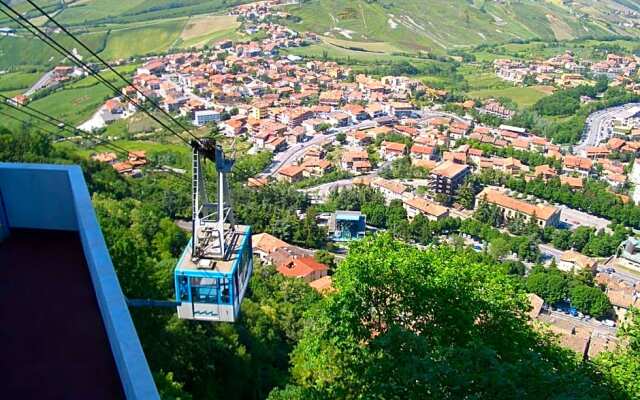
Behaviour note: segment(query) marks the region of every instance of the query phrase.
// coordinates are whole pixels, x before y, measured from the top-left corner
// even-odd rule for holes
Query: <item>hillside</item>
[[[291,26],[300,30],[313,31],[323,36],[326,42],[336,46],[335,41],[371,42],[400,51],[420,51],[443,52],[489,43],[496,43],[537,38],[548,40],[566,40],[589,36],[600,37],[619,35],[635,35],[640,31],[632,25],[639,22],[637,2],[624,0],[581,0],[570,2],[555,0],[530,0],[508,1],[474,0],[355,0],[351,1],[329,0],[309,0],[288,8],[289,12],[297,17]]]
[[[227,8],[244,1],[210,0],[185,0],[180,2],[163,0],[38,0],[37,4],[78,35],[83,42],[107,59],[112,60],[166,51],[172,48],[181,48],[204,45],[212,41],[224,38],[233,38],[237,36],[236,29],[240,24],[235,17],[224,15]],[[61,57],[43,42],[32,38],[32,34],[20,29],[14,37],[0,37],[0,70],[18,67],[40,67],[60,62]],[[51,25],[46,19],[23,0],[14,0],[11,5],[28,17],[32,23],[45,29]],[[0,27],[19,27],[4,15],[0,14]],[[65,35],[53,33],[64,45],[74,47],[73,43]],[[86,56],[86,52],[78,49],[81,55]]]

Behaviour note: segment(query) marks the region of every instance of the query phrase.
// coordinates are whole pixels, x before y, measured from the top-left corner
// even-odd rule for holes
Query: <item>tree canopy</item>
[[[552,344],[549,338],[527,325],[528,301],[512,278],[474,262],[446,247],[422,251],[394,240],[388,235],[379,235],[355,244],[334,275],[335,292],[310,310],[302,337],[292,355],[293,383],[272,393],[270,399],[299,398],[345,399],[384,398],[500,399],[583,398],[607,398],[607,394],[584,365],[579,364],[573,356]]]

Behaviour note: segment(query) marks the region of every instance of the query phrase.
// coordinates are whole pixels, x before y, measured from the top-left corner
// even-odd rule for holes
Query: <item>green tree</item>
[[[549,304],[555,304],[566,299],[568,296],[568,283],[565,277],[558,271],[553,271],[549,272],[543,272],[531,273],[526,280],[526,284],[527,290],[540,296]]]
[[[601,289],[594,287],[590,287],[582,284],[578,284],[571,287],[569,294],[571,299],[571,303],[578,311],[596,318],[601,318],[611,313],[612,307],[606,294]]]
[[[594,361],[598,370],[612,385],[616,389],[621,392],[620,398],[635,400],[640,400],[640,381],[637,376],[640,376],[640,309],[633,308],[628,311],[628,319],[619,331],[621,338],[628,343],[627,347],[619,346],[615,351],[601,353]]]
[[[327,265],[329,268],[330,272],[334,273],[336,266],[336,256],[331,253],[325,250],[318,250],[320,251],[316,251],[314,255],[314,259],[318,262]]]
[[[574,356],[559,349],[526,323],[528,302],[513,280],[491,268],[471,262],[467,256],[445,248],[422,251],[395,241],[388,235],[378,235],[355,244],[334,277],[336,291],[312,308],[302,338],[292,354],[292,384],[274,392],[272,399],[297,398],[348,399],[377,398],[450,398],[501,399],[580,398],[586,393],[593,398],[607,398],[606,392],[576,360]]]

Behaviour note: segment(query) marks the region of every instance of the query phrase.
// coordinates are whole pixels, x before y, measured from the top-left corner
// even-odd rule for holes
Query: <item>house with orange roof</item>
[[[267,185],[268,183],[268,179],[266,178],[256,178],[250,177],[247,182],[247,186],[253,188],[259,188]]]
[[[328,266],[318,262],[312,257],[306,256],[307,257],[292,258],[277,266],[277,271],[281,274],[287,277],[300,278],[304,280],[305,282],[310,283],[327,276],[328,270]]]
[[[543,180],[546,181],[557,176],[557,173],[554,168],[546,164],[542,165],[540,165],[534,168],[534,176]]]
[[[447,208],[420,197],[415,197],[404,200],[403,205],[407,213],[408,219],[413,220],[417,215],[421,214],[431,221],[438,221],[448,216],[450,211]]]
[[[393,200],[403,200],[407,187],[401,183],[396,181],[393,181],[378,177],[374,179],[370,182],[370,186],[378,190],[385,196],[387,203],[391,202]]]
[[[133,150],[128,152],[128,161],[132,166],[137,167],[146,165],[147,163],[146,151],[138,150],[140,151],[133,151]]]
[[[125,175],[130,175],[133,171],[133,166],[130,162],[126,161],[122,162],[119,162],[111,164],[115,170],[120,174]]]
[[[304,168],[294,165],[288,165],[283,167],[278,171],[277,176],[277,180],[289,183],[294,183],[299,181],[303,179],[304,175]]]
[[[477,196],[476,208],[480,206],[483,202],[496,206],[501,210],[505,220],[510,220],[516,218],[522,218],[526,222],[533,220],[541,228],[545,228],[548,226],[558,226],[560,219],[560,211],[557,207],[545,204],[532,204],[510,196],[506,193],[496,188],[486,187]]]
[[[586,148],[586,156],[591,159],[598,159],[607,158],[611,152],[611,151],[608,147],[604,146],[591,146]]]
[[[264,147],[265,149],[275,153],[278,152],[285,150],[287,146],[287,142],[285,138],[280,136],[273,136],[268,140],[266,141]]]
[[[430,160],[436,158],[436,151],[435,147],[431,146],[427,146],[418,144],[414,144],[410,150],[410,154],[412,158],[421,159],[425,159]]]
[[[358,104],[348,104],[342,107],[342,111],[350,116],[352,120],[352,122],[356,123],[370,118],[368,114],[363,106]]]
[[[322,176],[328,172],[332,169],[332,164],[327,160],[320,159],[316,158],[308,158],[300,165],[303,169],[303,177],[318,177]]]
[[[459,164],[464,165],[467,163],[467,154],[466,152],[458,151],[448,151],[444,152],[442,157],[443,161],[451,161],[451,162]]]
[[[326,275],[309,283],[309,287],[310,286],[321,294],[326,294],[331,292],[334,290],[332,284],[332,279],[330,275]]]
[[[593,166],[593,161],[587,158],[571,155],[566,155],[563,160],[563,169],[565,173],[572,172],[576,172],[585,176],[590,174],[592,170]]]
[[[405,156],[407,148],[406,144],[393,142],[384,141],[381,146],[381,156],[386,160],[391,160],[400,157]]]
[[[345,170],[347,170],[358,173],[361,172],[367,172],[371,169],[371,165],[369,159],[369,155],[367,151],[361,150],[351,150],[343,153],[341,159],[341,167]]]
[[[584,187],[583,180],[585,180],[581,177],[575,177],[562,175],[561,177],[560,175],[560,181],[562,185],[566,185],[572,188],[573,189],[581,189]]]
[[[454,195],[459,187],[463,182],[465,178],[469,175],[471,171],[468,165],[461,164],[450,161],[445,161],[431,170],[429,178],[430,181],[429,186],[433,192],[450,196]]]

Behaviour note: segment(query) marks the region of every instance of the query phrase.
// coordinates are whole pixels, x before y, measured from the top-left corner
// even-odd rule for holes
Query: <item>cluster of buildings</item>
[[[254,255],[264,263],[270,264],[274,265],[277,271],[284,276],[302,279],[318,291],[323,292],[331,289],[331,279],[328,275],[329,270],[328,266],[317,261],[314,257],[313,252],[287,243],[267,233],[253,235],[252,242]]]
[[[533,83],[543,85],[549,85],[561,88],[569,88],[584,85],[591,85],[595,83],[590,79],[586,76],[607,76],[614,86],[623,86],[636,91],[640,88],[634,81],[638,70],[638,56],[622,56],[614,54],[607,54],[606,59],[598,61],[580,60],[568,50],[566,53],[543,60],[526,61],[506,59],[498,59],[494,61],[494,69],[497,76],[503,80],[517,84],[524,84],[526,80]]]
[[[92,160],[112,165],[115,171],[123,175],[136,177],[141,176],[142,172],[141,169],[148,164],[147,156],[145,151],[139,150],[141,151],[130,151],[126,159],[124,160],[120,160],[117,154],[113,152],[105,152],[97,153],[91,156]]]

